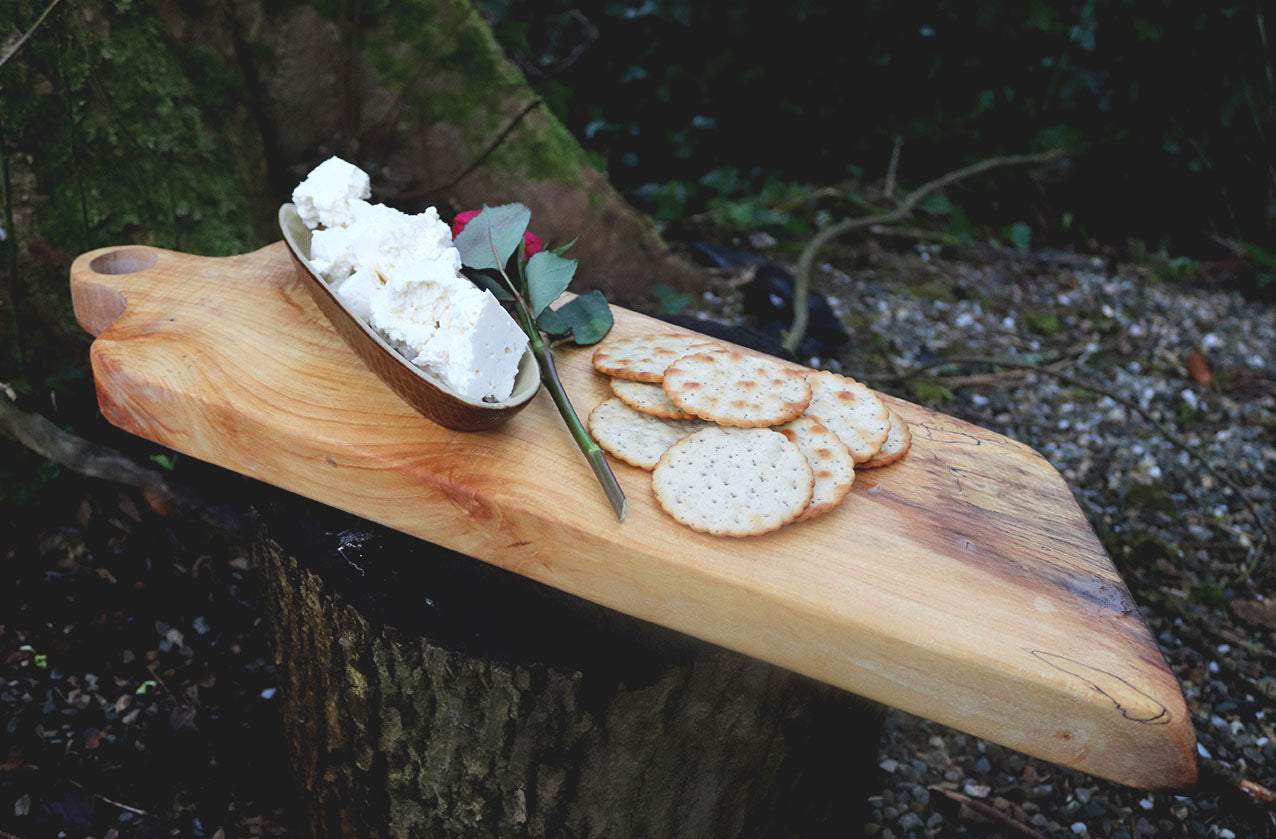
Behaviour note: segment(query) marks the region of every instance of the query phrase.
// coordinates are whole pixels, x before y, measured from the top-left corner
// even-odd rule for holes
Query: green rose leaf
[[[526,271],[528,290],[533,317],[539,316],[568,286],[578,265],[575,260],[567,260],[551,252],[542,251],[533,255],[527,262]]]
[[[595,290],[577,297],[555,310],[545,309],[537,319],[537,326],[552,336],[571,336],[576,345],[585,346],[595,344],[605,336],[613,325],[613,317],[605,297],[599,291]]]
[[[482,211],[468,223],[454,241],[464,265],[479,270],[490,269],[501,270],[523,240],[523,235],[530,221],[530,210],[524,205],[515,203],[493,207],[484,206]]]
[[[514,295],[501,279],[499,274],[491,271],[480,271],[465,267],[462,273],[478,287],[492,292],[499,301],[506,302],[514,300]]]

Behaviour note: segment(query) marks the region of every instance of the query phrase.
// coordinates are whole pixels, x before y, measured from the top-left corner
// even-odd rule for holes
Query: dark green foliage
[[[15,60],[0,69],[0,99],[3,103],[5,151],[16,165],[33,173],[38,193],[33,221],[42,238],[71,253],[117,242],[140,241],[199,253],[225,254],[242,252],[260,244],[250,206],[252,174],[237,169],[235,126],[240,120],[240,79],[221,57],[174,43],[162,26],[156,3],[63,4],[51,14]],[[11,32],[26,31],[47,4],[17,1],[7,6],[0,22]]]
[[[1192,600],[1206,606],[1222,609],[1226,608],[1231,601],[1224,589],[1215,585],[1193,586],[1190,593]]]
[[[896,136],[903,139],[899,178],[912,186],[984,156],[1063,147],[1071,158],[1051,183],[972,181],[954,201],[965,209],[949,231],[961,239],[967,212],[995,227],[1031,223],[1031,243],[1096,235],[1118,243],[1134,236],[1180,252],[1217,252],[1209,232],[1270,247],[1276,225],[1276,103],[1270,45],[1264,48],[1262,4],[1204,4],[1173,0],[1151,5],[1112,0],[1090,0],[1079,5],[999,2],[915,4],[871,2],[840,4],[797,0],[780,10],[772,3],[696,4],[674,0],[543,4],[521,0],[487,0],[497,33],[569,128],[605,161],[608,174],[621,189],[637,190],[658,217],[707,212],[737,229],[787,225],[761,197],[769,180],[827,185],[856,174],[855,164],[882,178]],[[706,182],[706,173],[734,170],[737,183]],[[1019,248],[1028,240],[1016,226],[1006,241]]]
[[[1172,515],[1176,512],[1173,501],[1169,494],[1160,483],[1144,483],[1134,482],[1130,484],[1126,501],[1130,507],[1141,510]]]
[[[923,404],[936,405],[955,398],[953,392],[946,387],[931,380],[920,379],[909,382],[913,397]]]
[[[687,308],[691,302],[690,296],[678,292],[669,286],[662,283],[653,287],[652,291],[660,307],[661,312],[668,315],[678,315]]]
[[[1024,319],[1029,329],[1040,334],[1049,336],[1057,334],[1062,330],[1062,326],[1057,315],[1052,313],[1024,312]]]

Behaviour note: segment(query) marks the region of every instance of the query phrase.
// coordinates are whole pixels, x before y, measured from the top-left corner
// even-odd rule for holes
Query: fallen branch
[[[1240,772],[1215,759],[1202,757],[1197,760],[1199,773],[1198,789],[1205,794],[1219,796],[1221,804],[1231,808],[1233,812],[1248,818],[1262,819],[1268,814],[1276,811],[1276,793],[1265,787],[1242,776]]]
[[[893,197],[900,154],[903,140],[902,136],[895,136],[894,143],[888,165],[883,192],[884,196],[888,198]]]
[[[0,431],[30,450],[79,474],[137,488],[147,496],[148,502],[157,507],[174,507],[195,515],[207,524],[235,535],[246,537],[249,533],[248,521],[236,512],[210,503],[193,489],[172,482],[159,472],[142,465],[114,449],[91,442],[62,429],[42,415],[21,410],[7,398],[0,397]]]
[[[400,193],[394,197],[395,201],[427,197],[450,189],[483,165],[494,152],[499,149],[527,115],[543,104],[543,99],[537,98],[531,101],[520,110],[500,133],[464,170],[447,182],[441,185]]]
[[[74,786],[87,793],[91,796],[100,800],[119,809],[139,816],[148,817],[149,813],[145,810],[114,800],[106,796],[91,790],[83,784],[72,779],[70,783]]]
[[[1276,793],[1269,789],[1252,781],[1246,779],[1241,781],[1240,786],[1241,791],[1251,798],[1257,805],[1267,810],[1276,810]]]
[[[1059,149],[1044,153],[993,157],[948,173],[922,186],[905,196],[894,210],[874,215],[844,219],[817,232],[804,247],[797,264],[794,283],[794,315],[791,327],[783,342],[784,347],[794,353],[805,334],[808,323],[808,302],[811,271],[818,253],[829,241],[854,230],[897,222],[909,216],[918,203],[928,195],[963,180],[993,169],[1009,166],[1049,162],[1063,154]]]
[[[929,788],[932,793],[938,793],[950,800],[987,819],[998,823],[1029,839],[1046,839],[1042,833],[986,803],[954,791],[933,786]]]
[[[1231,489],[1247,508],[1261,532],[1261,536],[1254,550],[1254,561],[1248,564],[1242,572],[1247,576],[1252,573],[1266,550],[1276,548],[1276,538],[1256,506],[1240,486],[1217,469],[1206,457],[1134,400],[1065,372],[1036,363],[1006,359],[982,357],[950,357],[929,362],[899,376],[891,377],[891,381],[906,381],[921,376],[927,370],[950,365],[985,365],[1033,371],[1053,377],[1067,384],[1105,396],[1140,416],[1170,443],[1196,461],[1215,479]]]

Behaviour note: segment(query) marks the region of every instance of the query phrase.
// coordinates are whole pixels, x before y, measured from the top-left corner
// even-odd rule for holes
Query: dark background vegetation
[[[1276,90],[1273,43],[1262,4],[1090,0],[1084,3],[982,2],[739,3],[726,5],[684,2],[564,3],[489,0],[498,33],[547,102],[606,168],[612,180],[673,226],[688,214],[715,208],[714,221],[803,232],[784,208],[803,188],[883,176],[896,137],[902,139],[900,177],[915,185],[984,156],[1063,148],[1070,161],[1046,181],[990,195],[974,188],[958,211],[984,225],[1027,223],[1036,241],[1067,246],[1096,241],[1124,247],[1135,239],[1145,248],[1203,260],[1225,252],[1215,236],[1254,247],[1269,264],[1276,221]],[[964,234],[968,220],[956,218],[953,227]]]
[[[891,154],[898,146],[897,195],[955,168],[992,156],[1062,148],[1067,155],[1051,167],[974,179],[925,201],[916,221],[937,236],[935,253],[958,261],[968,252],[1076,251],[1117,263],[1141,263],[1146,282],[1240,290],[1259,301],[1276,298],[1276,26],[1263,2],[972,2],[732,3],[490,0],[482,5],[498,38],[536,90],[618,188],[656,219],[671,242],[711,241],[794,256],[813,231],[837,218],[879,212]],[[0,582],[0,647],[10,679],[0,690],[8,730],[0,736],[0,802],[12,804],[40,753],[42,789],[25,804],[47,829],[75,824],[165,835],[171,822],[198,836],[238,808],[241,832],[288,833],[286,776],[270,703],[271,667],[244,551],[194,522],[153,514],[136,494],[74,475],[0,437],[0,526],[8,536]],[[305,4],[221,0],[63,0],[0,74],[0,382],[27,409],[198,485],[218,480],[200,465],[113,430],[97,414],[85,336],[73,320],[64,284],[71,258],[94,247],[134,241],[209,255],[244,252],[278,239],[272,215],[287,185],[271,175],[318,162],[263,132],[256,80],[225,68],[251,65],[252,37],[209,43],[193,31]],[[0,56],[46,10],[45,0],[0,1]],[[314,3],[325,19],[376,23],[389,15],[390,0]],[[103,803],[103,797],[172,819],[145,818]],[[94,791],[50,778],[95,778]],[[1042,315],[1042,334],[1072,329]],[[221,766],[250,766],[232,777]]]

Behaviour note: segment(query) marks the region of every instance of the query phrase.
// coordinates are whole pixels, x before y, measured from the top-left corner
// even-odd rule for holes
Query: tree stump
[[[479,562],[293,496],[278,494],[259,508],[256,548],[277,653],[284,726],[298,785],[305,790],[305,819],[310,836],[687,837],[846,836],[862,828],[881,726],[877,710],[853,696],[768,664],[609,610]]]

